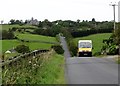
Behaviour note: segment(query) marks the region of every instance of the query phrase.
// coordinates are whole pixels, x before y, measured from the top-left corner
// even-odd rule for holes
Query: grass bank
[[[64,75],[64,57],[61,55],[59,55],[52,51],[53,52],[49,52],[35,57],[31,57],[23,58],[16,62],[14,62],[10,64],[5,66],[2,70],[2,78],[3,76],[2,80],[3,84],[65,84]]]
[[[40,83],[43,84],[65,84],[64,73],[64,57],[62,55],[54,54],[53,56],[46,61],[43,65],[41,69],[41,72],[38,73],[42,76],[38,77],[42,79],[41,80]]]

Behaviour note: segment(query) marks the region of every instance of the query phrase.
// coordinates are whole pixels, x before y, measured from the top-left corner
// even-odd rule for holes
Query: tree
[[[11,19],[10,22],[10,24],[15,24],[15,20],[13,19]]]
[[[9,39],[13,39],[14,37],[14,35],[12,31],[9,31],[7,35],[8,40]]]
[[[15,37],[13,32],[10,30],[9,31],[3,30],[2,33],[2,39],[13,39]]]
[[[81,20],[77,19],[77,23],[80,23],[80,21]]]
[[[42,22],[40,20],[39,23],[38,27],[42,28],[43,26]]]
[[[92,22],[95,23],[96,22],[94,17],[93,19],[92,17]]]
[[[14,49],[19,53],[26,53],[30,51],[28,50],[30,50],[28,46],[24,45],[19,45]]]
[[[46,20],[42,21],[42,26],[48,28],[50,28],[52,25],[52,21],[51,23],[48,19],[44,19]]]
[[[2,39],[6,39],[7,37],[7,32],[8,31],[4,30],[2,32]]]
[[[30,20],[25,20],[24,24],[27,24],[29,21]]]
[[[64,53],[63,47],[62,49],[62,46],[58,45],[52,45],[51,48],[52,48],[57,52],[55,53],[62,54]]]

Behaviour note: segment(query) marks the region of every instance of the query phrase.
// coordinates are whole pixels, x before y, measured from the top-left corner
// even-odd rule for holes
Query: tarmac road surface
[[[87,84],[109,84],[110,85],[103,85],[106,86],[110,86],[113,84],[118,84],[118,64],[116,64],[112,57],[108,58],[104,58],[88,57],[72,57],[71,58],[70,53],[68,49],[67,44],[64,37],[60,37],[61,43],[62,46],[65,51],[64,55],[65,57],[66,64],[65,65],[65,76],[67,84],[86,84],[86,85],[83,86],[87,86]],[[116,86],[116,85],[112,85],[114,86]]]

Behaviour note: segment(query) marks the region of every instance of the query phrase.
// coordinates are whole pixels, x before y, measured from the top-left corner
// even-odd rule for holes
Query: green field
[[[100,34],[96,34],[83,37],[81,37],[73,39],[73,40],[75,43],[77,47],[78,40],[92,40],[93,44],[93,54],[97,53],[95,52],[100,52],[103,44],[102,41],[103,43],[103,39],[108,39],[111,35],[113,33],[104,33]]]
[[[17,45],[24,44],[29,46],[30,50],[41,49],[49,49],[50,48],[52,44],[43,43],[31,42],[27,42],[29,43],[25,42],[23,43],[16,40],[4,40],[0,40],[0,43],[2,41],[2,52],[4,52],[8,50],[16,47]]]
[[[55,37],[44,36],[40,35],[32,34],[25,33],[27,34],[23,34],[17,33],[19,34],[16,34],[19,39],[32,40],[30,41],[34,40],[32,41],[36,40],[35,41],[37,40],[38,41],[51,42],[57,42]]]
[[[22,42],[15,39],[16,40],[0,40],[0,43],[2,43],[2,52],[4,52],[8,50],[16,47],[17,45],[24,44],[28,46],[29,46],[30,50],[41,49],[50,49],[51,45],[54,45],[49,43],[50,42],[57,43],[57,41],[55,37],[43,36],[42,35],[28,34],[27,33],[25,34],[18,33],[16,34],[19,39],[25,39],[31,42]],[[48,43],[43,43],[43,42],[47,42]],[[30,41],[34,40],[33,41],[33,42]]]

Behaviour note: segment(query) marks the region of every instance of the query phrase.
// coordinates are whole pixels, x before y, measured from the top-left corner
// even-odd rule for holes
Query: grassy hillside
[[[108,39],[111,35],[113,33],[104,33],[100,34],[96,34],[83,37],[73,39],[73,40],[75,43],[77,47],[78,40],[92,40],[93,42],[93,46],[94,50],[93,48],[93,54],[95,54],[95,53],[100,51],[102,47],[103,43],[102,44],[103,40],[104,39]]]

